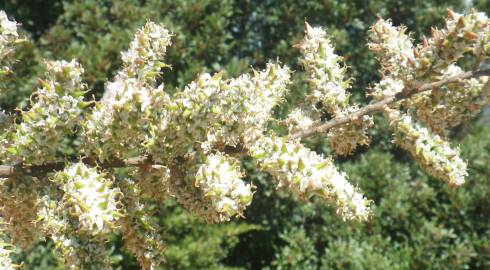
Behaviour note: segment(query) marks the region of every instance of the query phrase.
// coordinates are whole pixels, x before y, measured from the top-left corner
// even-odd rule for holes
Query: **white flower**
[[[298,45],[303,55],[301,62],[305,68],[312,91],[307,97],[312,106],[319,102],[323,104],[326,110],[330,113],[335,115],[336,112],[346,107],[350,94],[346,91],[350,86],[350,82],[344,78],[345,76],[346,68],[340,65],[342,58],[334,53],[334,49],[324,30],[318,27],[312,27],[306,22],[305,37],[301,44]]]
[[[238,165],[231,163],[228,157],[218,153],[219,154],[212,154],[206,157],[206,162],[198,167],[197,173],[195,177],[195,185],[202,190],[204,196],[210,200],[212,205],[217,213],[219,221],[227,221],[232,217],[238,215],[242,215],[244,209],[251,203],[253,195],[251,184],[246,184],[241,178],[241,174]]]
[[[89,168],[82,163],[77,163],[66,167],[64,171],[57,173],[54,177],[54,182],[58,183],[64,192],[64,199],[71,208],[71,214],[78,218],[79,222],[79,230],[93,236],[102,235],[107,235],[114,227],[114,222],[119,218],[120,214],[118,203],[119,191],[111,187],[111,182],[106,179],[93,168]]]
[[[18,40],[17,25],[15,21],[10,21],[4,11],[0,9],[0,76],[4,72],[9,72],[8,62],[6,63],[3,62],[7,57],[13,50],[14,43]]]
[[[395,139],[394,141],[404,149],[411,153],[416,162],[425,170],[434,177],[447,181],[449,185],[462,185],[465,181],[464,177],[468,175],[467,170],[467,165],[459,156],[459,150],[451,148],[450,144],[439,136],[432,133],[426,128],[413,121],[410,116],[402,114],[398,111],[390,110],[387,114],[391,123],[394,128]]]
[[[146,132],[151,120],[159,120],[163,117],[161,109],[168,100],[168,96],[163,89],[163,85],[155,87],[156,81],[161,69],[165,65],[162,61],[166,53],[166,49],[171,43],[171,33],[164,27],[148,21],[143,28],[137,31],[127,51],[122,53],[123,67],[111,82],[106,85],[106,91],[103,98],[93,111],[84,124],[85,130],[83,137],[86,147],[87,154],[96,154],[101,161],[111,157],[123,158],[127,149],[141,148],[147,137]]]
[[[46,79],[43,83],[42,87],[37,90],[35,94],[36,98],[29,110],[22,112],[22,123],[15,125],[12,136],[12,145],[9,146],[10,150],[15,150],[5,159],[15,162],[21,161],[30,164],[36,164],[38,165],[53,162],[58,160],[56,155],[63,138],[68,135],[72,134],[74,129],[80,120],[83,108],[86,104],[83,100],[83,95],[86,91],[86,87],[82,80],[83,68],[77,61],[73,60],[69,62],[65,61],[46,61],[47,70]],[[0,153],[5,152],[10,153],[0,149]],[[6,146],[1,145],[0,148]]]
[[[337,212],[345,219],[355,219],[364,220],[368,218],[370,212],[369,207],[371,203],[367,200],[349,183],[345,174],[337,170],[331,159],[325,159],[297,142],[289,142],[282,138],[272,137],[263,137],[254,144],[249,150],[251,156],[256,159],[262,169],[272,175],[276,178],[278,187],[285,188],[301,198],[309,198],[314,195],[319,196],[335,204],[337,208]]]
[[[370,42],[368,45],[370,49],[378,53],[382,68],[382,73],[385,75],[389,75],[405,79],[409,79],[409,75],[413,69],[413,65],[412,64],[415,58],[413,45],[409,36],[405,34],[406,28],[402,26],[395,28],[389,20],[380,19],[371,27],[369,36]]]

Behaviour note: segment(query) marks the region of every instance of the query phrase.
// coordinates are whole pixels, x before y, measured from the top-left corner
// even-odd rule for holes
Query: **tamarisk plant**
[[[2,231],[12,243],[0,244],[0,265],[5,269],[12,269],[9,255],[12,244],[28,247],[39,238],[50,237],[70,269],[111,269],[106,243],[110,233],[121,232],[126,249],[135,256],[143,269],[154,269],[163,262],[165,245],[158,224],[152,221],[152,204],[172,196],[189,211],[211,223],[224,222],[243,215],[253,198],[255,186],[245,181],[239,158],[246,156],[253,159],[258,169],[273,176],[278,187],[305,201],[315,195],[334,205],[341,219],[362,221],[370,218],[371,201],[363,196],[360,190],[349,182],[348,176],[335,166],[334,158],[319,154],[303,145],[301,139],[315,135],[326,137],[336,155],[350,155],[361,145],[369,145],[368,129],[373,126],[372,114],[382,111],[393,132],[393,142],[408,152],[426,172],[454,186],[462,185],[467,174],[466,164],[457,147],[451,146],[447,136],[450,129],[474,118],[490,100],[489,69],[481,68],[490,55],[490,21],[485,14],[473,11],[463,16],[450,11],[443,29],[434,29],[431,37],[414,46],[404,26],[393,26],[390,20],[381,19],[371,27],[368,47],[375,52],[381,65],[381,80],[367,90],[373,102],[364,106],[349,101],[352,79],[348,77],[345,63],[335,50],[324,29],[306,24],[304,40],[295,46],[302,52],[300,61],[305,71],[305,81],[309,87],[303,102],[281,121],[287,128],[287,134],[280,135],[268,128],[274,108],[282,102],[289,91],[292,70],[278,62],[269,62],[263,70],[253,70],[236,78],[224,79],[222,73],[200,75],[182,90],[171,95],[161,80],[161,71],[167,64],[163,62],[167,47],[171,46],[172,34],[161,25],[149,22],[136,32],[128,50],[122,53],[123,66],[112,80],[106,84],[106,91],[101,101],[87,100],[89,90],[83,82],[83,67],[76,61],[46,61],[47,72],[31,99],[29,108],[20,112],[18,116],[2,113],[2,132],[0,136],[0,212],[4,222]],[[8,58],[19,39],[17,24],[0,11],[0,76],[10,72]],[[64,140],[79,136],[82,142],[77,156],[63,156],[59,150]],[[472,68],[465,67],[460,60],[464,57],[472,59]],[[129,173],[122,177],[115,168],[127,168]]]

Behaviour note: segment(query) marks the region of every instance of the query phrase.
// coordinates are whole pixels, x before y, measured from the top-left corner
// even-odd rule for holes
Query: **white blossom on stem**
[[[401,26],[397,27],[393,26],[390,20],[379,19],[370,29],[369,41],[368,45],[371,50],[376,52],[382,68],[381,72],[385,75],[389,75],[406,80],[410,79],[409,75],[413,67],[413,63],[415,59],[414,52],[414,48],[410,37],[405,32],[407,27]]]
[[[14,265],[11,260],[10,255],[15,249],[15,247],[11,244],[7,242],[4,236],[4,229],[3,227],[5,223],[2,217],[0,217],[0,269],[7,270],[14,270],[17,266]]]
[[[60,253],[63,257],[65,266],[71,270],[112,270],[109,254],[108,247],[101,239],[89,237],[83,235],[79,235],[77,231],[77,225],[78,221],[73,219],[64,203],[56,198],[61,194],[48,194],[40,198],[39,203],[42,206],[38,213],[39,217],[39,221],[42,225],[43,231],[45,234],[50,236],[54,243],[56,251]]]
[[[488,77],[475,78],[467,79],[445,85],[441,88],[415,95],[404,104],[412,114],[416,116],[418,120],[428,126],[432,131],[441,136],[447,136],[450,129],[468,121],[476,117],[484,106],[490,103],[490,93],[483,92],[483,87]],[[442,78],[456,76],[464,72],[461,68],[455,65],[450,65],[443,73]]]
[[[205,197],[210,200],[212,205],[217,213],[219,221],[227,221],[234,216],[242,216],[245,208],[251,203],[253,195],[252,186],[244,182],[241,178],[240,170],[236,160],[232,161],[229,157],[216,153],[206,157],[205,163],[199,166],[195,178],[195,186],[201,189]]]
[[[391,124],[394,128],[395,143],[410,153],[416,162],[428,173],[435,177],[443,180],[452,186],[458,186],[463,184],[467,175],[467,164],[460,157],[459,150],[452,148],[448,142],[443,139],[438,135],[432,133],[428,129],[413,121],[411,117],[394,110],[388,110],[386,114]]]
[[[59,172],[54,175],[53,181],[59,185],[64,192],[63,200],[70,209],[70,214],[77,218],[79,222],[78,231],[86,233],[92,236],[105,236],[111,232],[115,227],[115,223],[121,214],[118,198],[120,197],[120,190],[112,188],[112,183],[102,174],[98,173],[96,169],[87,167],[84,163],[75,163],[66,167],[64,171]]]
[[[164,27],[148,21],[143,28],[137,31],[128,50],[122,53],[123,67],[111,82],[107,83],[105,95],[96,106],[84,125],[84,139],[88,153],[95,153],[101,161],[111,157],[123,158],[128,149],[135,149],[142,152],[142,145],[147,137],[147,130],[152,119],[159,119],[165,123],[162,109],[169,96],[163,91],[163,85],[156,87],[156,79],[160,73],[161,68],[167,66],[162,61],[166,53],[166,49],[171,43],[171,33]]]
[[[308,128],[315,123],[321,122],[322,111],[317,109],[317,103],[322,104],[323,110],[327,112],[333,117],[339,117],[356,110],[357,105],[349,106],[349,98],[350,94],[347,90],[351,87],[351,80],[345,78],[346,74],[346,66],[341,66],[342,58],[334,53],[334,48],[324,29],[317,27],[312,27],[307,23],[305,23],[305,37],[303,41],[296,46],[301,50],[302,56],[301,63],[305,68],[307,79],[311,87],[311,91],[306,97],[306,102],[301,106],[307,109],[298,108],[289,115],[286,121],[290,132]],[[370,142],[366,132],[368,128],[372,126],[372,119],[369,115],[343,125],[330,131],[328,137],[331,147],[337,154],[342,155],[352,154],[359,145],[366,145]]]
[[[82,80],[83,69],[79,63],[74,60],[70,62],[62,61],[48,61],[46,64],[48,71],[46,80],[42,81],[42,87],[37,90],[34,95],[35,99],[30,109],[22,112],[22,122],[14,126],[12,131],[3,135],[9,143],[0,145],[0,155],[11,162],[21,162],[38,165],[58,161],[57,153],[64,137],[74,133],[74,129],[79,122],[83,109],[89,104],[83,101],[83,96],[86,90],[86,87]]]
[[[249,150],[250,154],[258,163],[262,170],[269,173],[276,178],[278,188],[284,188],[301,198],[307,199],[314,195],[318,196],[331,202],[337,207],[337,213],[345,219],[349,219],[366,220],[370,213],[370,208],[371,202],[363,197],[352,184],[348,183],[347,176],[343,173],[338,171],[330,158],[326,159],[300,144],[296,142],[289,142],[283,138],[275,137],[264,137],[259,140]]]
[[[7,14],[2,10],[0,10],[0,75],[4,74],[9,72],[9,68],[8,63],[4,63],[5,58],[12,53],[15,42],[18,40],[17,23],[8,19]]]

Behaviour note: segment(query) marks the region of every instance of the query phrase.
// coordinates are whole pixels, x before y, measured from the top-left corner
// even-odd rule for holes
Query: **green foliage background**
[[[166,256],[168,262],[160,269],[490,269],[490,127],[479,122],[459,128],[454,132],[455,143],[461,145],[464,158],[469,161],[469,176],[464,187],[453,189],[421,172],[405,153],[390,143],[389,132],[382,119],[376,118],[377,128],[372,130],[373,144],[369,149],[361,149],[352,157],[338,160],[339,165],[375,204],[374,215],[367,223],[344,222],[336,216],[332,207],[320,201],[304,204],[296,201],[286,194],[276,192],[269,176],[255,172],[248,160],[243,160],[248,180],[259,186],[254,201],[246,213],[246,219],[218,225],[208,225],[188,214],[171,200],[157,207],[168,245]],[[378,79],[378,65],[365,45],[367,30],[377,17],[392,18],[395,24],[404,24],[414,33],[413,38],[418,39],[429,32],[431,26],[440,26],[448,8],[461,12],[469,9],[468,1],[442,0],[303,1],[295,0],[78,0],[71,1],[49,0],[3,0],[0,7],[22,24],[23,33],[32,39],[32,43],[24,43],[16,52],[18,61],[14,67],[17,76],[0,83],[0,87],[11,90],[0,101],[1,108],[8,110],[28,106],[29,95],[36,88],[38,76],[43,73],[42,59],[79,59],[86,71],[86,80],[92,90],[89,95],[101,96],[105,81],[113,76],[120,64],[120,51],[126,48],[135,30],[149,20],[164,23],[175,35],[167,60],[173,67],[164,71],[164,80],[169,91],[176,91],[202,72],[226,71],[225,76],[233,76],[248,71],[250,66],[261,68],[270,59],[277,59],[297,69],[293,90],[285,105],[277,109],[277,117],[283,117],[293,105],[300,101],[305,85],[298,80],[302,73],[297,61],[298,51],[291,47],[302,39],[305,18],[310,24],[327,27],[340,54],[350,67],[350,75],[355,77],[354,91],[356,99],[365,103],[364,92],[369,83]],[[28,251],[19,253],[16,259],[24,261],[24,270],[65,269],[52,250],[52,243],[43,241]],[[115,235],[112,241],[114,263],[118,269],[137,269],[135,261],[121,250],[121,237]],[[318,152],[329,153],[329,148],[321,137],[306,142]],[[474,6],[490,15],[490,4],[486,0],[473,1]]]

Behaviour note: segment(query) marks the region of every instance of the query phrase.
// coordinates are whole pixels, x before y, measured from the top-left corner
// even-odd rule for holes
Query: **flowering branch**
[[[411,97],[416,94],[435,89],[447,84],[470,78],[475,78],[483,76],[490,76],[490,68],[477,69],[479,70],[470,71],[434,82],[424,84],[418,87],[414,90],[408,88],[394,95],[389,96],[381,100],[365,106],[345,116],[336,117],[326,122],[306,130],[301,130],[290,135],[289,138],[294,139],[298,139],[307,138],[327,131],[337,126],[342,125],[366,115],[372,114],[378,111],[383,111],[386,106]],[[65,166],[65,162],[58,162],[40,165],[24,166],[20,163],[15,165],[0,165],[0,178],[7,178],[22,174],[33,176],[45,176],[47,173],[63,169]],[[95,157],[86,157],[79,160],[87,165],[96,166],[105,169],[120,167],[133,167],[153,165],[160,165],[152,160],[150,156],[140,156],[122,160],[120,159],[111,159],[107,161],[98,163]],[[244,152],[244,148],[238,147],[227,147],[224,152],[231,153],[235,153],[238,151]]]
[[[373,114],[378,111],[383,111],[386,106],[411,97],[416,94],[435,89],[447,84],[470,78],[475,78],[483,76],[490,76],[490,67],[478,70],[470,71],[434,82],[424,84],[418,87],[414,90],[410,89],[406,89],[394,95],[389,96],[381,100],[365,106],[345,116],[336,117],[324,123],[306,130],[296,132],[288,137],[294,139],[308,138],[317,134],[323,133],[335,127],[348,123],[365,115]],[[20,163],[15,165],[0,165],[0,178],[4,178],[13,177],[21,174],[39,177],[44,176],[50,172],[61,170],[65,167],[66,162],[57,162],[40,165],[24,166]],[[98,163],[95,157],[87,157],[83,158],[79,161],[91,166],[95,166],[106,169],[121,167],[137,167],[142,166],[161,165],[152,160],[151,156],[138,156],[126,159],[111,159],[107,161]],[[235,153],[238,151],[246,151],[242,148],[238,147],[228,147],[224,152],[231,153]]]
[[[23,166],[21,163],[14,165],[0,165],[0,178],[6,178],[13,177],[21,175],[27,175],[37,177],[44,177],[47,173],[61,170],[66,167],[66,162],[54,162],[56,163],[51,163],[40,165]],[[80,160],[73,160],[69,162],[81,162],[87,165],[100,167],[106,169],[121,167],[132,167],[154,165],[158,165],[153,162],[149,156],[140,156],[122,160],[120,159],[112,159],[109,161],[98,163],[95,158],[89,157],[83,158]]]
[[[381,100],[365,106],[354,112],[348,115],[334,118],[324,123],[306,130],[299,131],[291,135],[290,138],[294,139],[310,137],[317,134],[323,133],[334,127],[350,122],[363,116],[371,114],[377,111],[384,111],[385,106],[411,97],[416,94],[436,89],[444,85],[466,79],[484,76],[490,76],[490,68],[486,68],[473,71],[469,71],[455,76],[443,79],[439,81],[424,84],[418,87],[414,90],[407,88],[396,94],[387,97]]]
[[[452,186],[463,185],[468,167],[457,147],[453,147],[444,135],[449,129],[473,118],[490,102],[490,83],[482,81],[490,72],[490,67],[466,72],[457,64],[466,52],[473,56],[479,66],[490,57],[490,21],[485,14],[473,11],[463,16],[450,11],[444,29],[433,31],[432,37],[415,46],[403,27],[396,27],[381,18],[371,29],[368,47],[375,52],[381,65],[382,80],[373,86],[371,96],[375,101],[363,107],[349,101],[352,79],[346,76],[346,67],[324,29],[306,24],[304,41],[294,46],[300,50],[305,80],[309,86],[303,102],[284,119],[290,134],[282,137],[268,128],[274,109],[287,95],[291,81],[291,69],[279,63],[268,63],[265,69],[224,80],[221,73],[202,75],[172,96],[160,82],[161,69],[168,65],[162,61],[173,36],[164,26],[149,22],[136,32],[128,50],[122,53],[123,66],[107,85],[103,99],[94,102],[83,100],[88,89],[83,79],[84,68],[76,61],[46,61],[47,72],[40,88],[34,93],[31,105],[17,121],[6,120],[0,137],[0,158],[5,165],[0,165],[0,215],[8,221],[5,231],[11,236],[13,244],[19,244],[26,248],[38,238],[50,236],[69,269],[111,269],[105,242],[112,231],[122,231],[125,249],[136,257],[144,270],[153,269],[162,263],[164,244],[159,234],[158,224],[152,222],[148,201],[161,201],[171,195],[186,209],[209,222],[224,222],[243,215],[253,198],[255,186],[244,178],[239,156],[251,156],[257,169],[272,176],[277,186],[305,201],[315,196],[335,205],[340,217],[347,220],[368,220],[372,204],[335,164],[333,158],[319,154],[302,144],[300,139],[324,133],[336,155],[350,155],[360,145],[370,144],[368,129],[374,125],[371,114],[383,110],[394,136],[394,142],[407,151],[426,172]],[[11,54],[17,39],[16,24],[0,11],[0,57]],[[58,151],[67,137],[77,136],[79,130],[81,142],[79,157],[60,157]],[[131,166],[122,180],[111,169]],[[0,72],[8,70],[8,61],[0,66]],[[323,122],[322,116],[329,114],[331,121]]]

